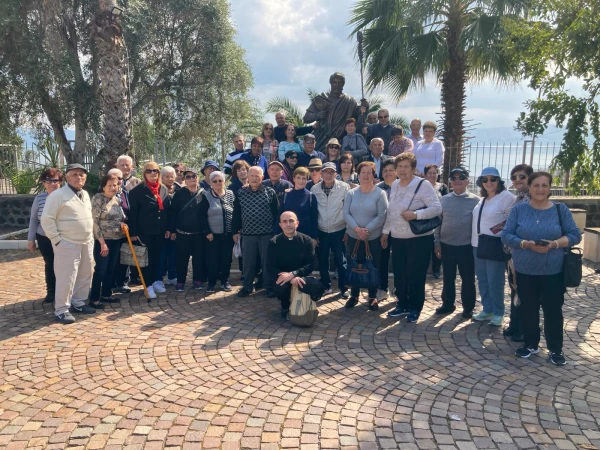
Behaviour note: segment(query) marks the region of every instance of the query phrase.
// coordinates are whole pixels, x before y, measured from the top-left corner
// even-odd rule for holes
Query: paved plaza
[[[42,258],[18,251],[0,251],[0,449],[189,449],[212,448],[228,449],[329,448],[364,449],[600,449],[600,275],[585,267],[585,284],[569,292],[565,307],[565,355],[570,363],[563,368],[548,364],[546,348],[529,360],[519,360],[512,354],[518,345],[504,338],[500,329],[462,319],[459,313],[439,318],[432,313],[440,305],[441,281],[428,278],[426,307],[417,325],[386,318],[393,303],[387,300],[377,312],[370,312],[364,300],[355,308],[347,311],[340,296],[328,296],[319,303],[320,316],[314,328],[296,328],[280,318],[278,300],[264,298],[264,293],[238,300],[239,275],[234,276],[235,293],[175,292],[172,287],[149,305],[139,288],[97,315],[81,317],[70,327],[54,323],[51,306],[41,303],[45,294]]]

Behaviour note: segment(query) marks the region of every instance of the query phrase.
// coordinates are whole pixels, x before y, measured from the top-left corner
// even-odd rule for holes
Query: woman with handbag
[[[199,186],[198,174],[195,169],[188,168],[184,173],[185,186],[174,195],[171,206],[169,225],[172,239],[175,239],[177,256],[177,278],[176,291],[183,292],[187,276],[189,260],[192,256],[193,276],[193,285],[196,290],[204,289],[208,277],[206,265],[203,258],[206,250],[205,232],[201,216],[206,214],[206,211],[202,212],[200,205],[204,190]]]
[[[549,361],[556,365],[565,365],[566,361],[562,353],[563,335],[563,323],[562,306],[564,302],[565,284],[564,264],[565,254],[564,249],[578,244],[581,240],[581,234],[574,221],[571,213],[566,205],[552,203],[549,199],[552,180],[552,175],[546,172],[534,172],[528,177],[529,192],[531,196],[530,202],[519,203],[511,211],[503,231],[502,241],[512,248],[512,256],[516,272],[517,291],[521,304],[521,318],[525,344],[515,352],[518,357],[528,358],[533,354],[539,353],[540,329],[539,324],[539,310],[541,305],[544,314],[544,332],[549,352]]]
[[[361,185],[351,190],[346,194],[344,202],[344,217],[347,227],[346,255],[348,260],[347,283],[351,288],[351,295],[345,305],[346,308],[352,308],[358,303],[361,287],[368,289],[369,310],[378,311],[377,292],[379,284],[379,274],[378,269],[381,256],[381,249],[380,238],[385,220],[388,202],[386,193],[375,185],[376,165],[372,162],[363,162],[358,165],[357,171]]]
[[[199,206],[201,225],[206,234],[207,243],[206,254],[208,273],[208,284],[206,292],[210,293],[214,292],[217,279],[220,280],[222,291],[230,292],[232,288],[229,279],[232,261],[232,252],[234,244],[232,230],[232,219],[235,196],[233,192],[225,188],[225,175],[218,170],[209,174],[209,181],[212,189],[203,191],[203,199]]]
[[[95,268],[91,286],[90,299],[90,306],[101,309],[105,308],[101,302],[113,303],[120,300],[112,296],[112,289],[116,268],[119,261],[120,250],[123,234],[121,226],[125,218],[120,199],[117,195],[121,183],[117,175],[105,175],[100,182],[101,193],[95,194],[91,201],[93,222],[93,231],[95,239],[94,252]]]
[[[137,241],[141,245],[146,247],[148,264],[141,268],[149,298],[156,298],[156,292],[161,293],[166,291],[162,282],[157,282],[158,267],[162,249],[165,239],[171,237],[168,228],[168,216],[171,200],[167,189],[162,183],[160,177],[160,168],[156,162],[150,161],[145,164],[143,170],[143,181],[129,192],[130,207],[129,224],[129,230],[132,241]]]
[[[480,188],[480,194],[481,200],[473,210],[472,233],[471,241],[473,248],[475,263],[475,269],[483,310],[472,317],[474,321],[485,321],[490,320],[489,324],[493,326],[502,326],[505,310],[504,297],[505,275],[505,266],[508,256],[505,252],[501,240],[502,230],[516,199],[514,195],[507,190],[504,181],[495,167],[488,167],[483,170],[476,183]]]
[[[380,242],[384,249],[391,244],[395,292],[398,301],[396,307],[388,313],[388,317],[399,317],[406,316],[406,322],[413,323],[418,322],[425,300],[425,286],[427,273],[434,244],[433,231],[441,222],[442,208],[436,192],[430,183],[416,176],[417,159],[412,152],[405,152],[395,157],[396,171],[399,180],[394,181],[390,190],[388,211]]]
[[[427,164],[424,168],[424,178],[431,183],[434,188],[435,189],[439,199],[445,195],[449,194],[448,186],[443,183],[438,182],[439,176],[439,169],[437,165],[433,164]],[[442,263],[441,259],[436,256],[435,249],[432,252],[431,261],[433,277],[436,279],[441,279],[441,269]]]

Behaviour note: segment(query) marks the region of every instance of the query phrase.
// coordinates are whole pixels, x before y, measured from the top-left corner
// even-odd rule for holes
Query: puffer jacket
[[[349,185],[343,181],[335,180],[333,187],[328,197],[323,191],[322,186],[322,182],[318,183],[311,188],[311,192],[315,194],[318,204],[318,229],[323,232],[328,233],[332,233],[346,228],[346,223],[344,219],[343,205],[346,194],[350,189]]]

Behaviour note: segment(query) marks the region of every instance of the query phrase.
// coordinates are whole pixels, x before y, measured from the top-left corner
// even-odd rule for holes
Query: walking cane
[[[136,255],[132,241],[129,234],[129,229],[126,224],[122,224],[122,229],[126,235],[129,246],[141,281],[144,289],[144,293],[147,299],[149,304],[151,300],[149,296],[144,278]]]

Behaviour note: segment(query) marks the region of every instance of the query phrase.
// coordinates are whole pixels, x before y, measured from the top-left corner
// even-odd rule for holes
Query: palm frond
[[[317,90],[309,87],[308,89],[307,87],[307,94],[311,102],[315,99],[314,98],[318,96],[319,94]]]
[[[389,119],[391,124],[396,125],[398,125],[402,127],[405,133],[409,133],[406,131],[409,130],[409,121],[406,117],[399,115],[390,115]]]
[[[291,123],[297,126],[303,126],[303,115],[300,108],[294,102],[287,98],[282,96],[278,96],[273,98],[268,101],[265,107],[267,113],[276,113],[283,110],[286,114],[286,122]]]

